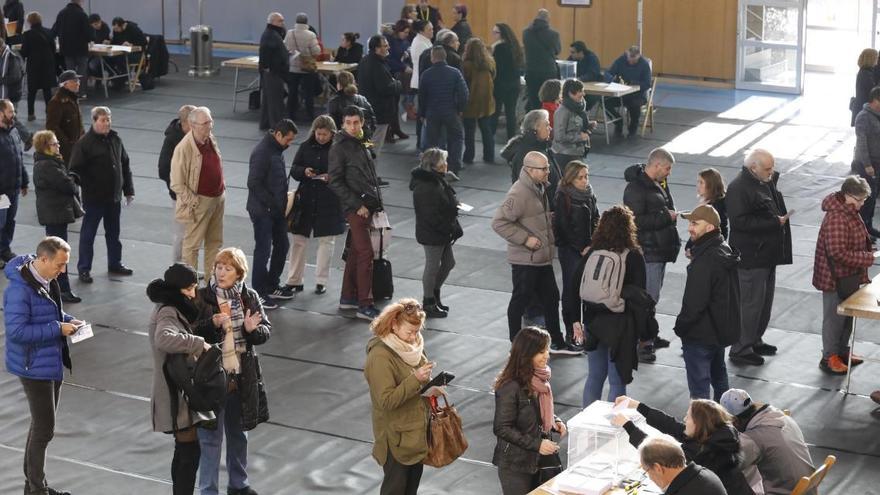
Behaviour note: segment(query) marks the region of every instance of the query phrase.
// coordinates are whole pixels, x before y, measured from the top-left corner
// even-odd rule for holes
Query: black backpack
[[[177,431],[177,418],[179,407],[178,399],[179,391],[183,393],[185,401],[191,411],[202,412],[216,411],[220,410],[227,390],[227,380],[226,373],[222,365],[222,352],[218,346],[213,346],[201,354],[194,364],[187,354],[176,353],[167,355],[163,368],[171,399],[171,408],[174,431]]]

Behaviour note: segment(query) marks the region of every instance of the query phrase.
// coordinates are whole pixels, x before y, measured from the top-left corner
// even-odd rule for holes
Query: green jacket
[[[377,337],[372,337],[367,345],[367,357],[364,374],[369,386],[372,408],[372,417],[374,437],[373,456],[380,465],[385,465],[389,451],[398,462],[404,465],[411,465],[422,462],[427,453],[428,406],[419,393],[422,385],[415,377],[414,372],[416,368],[409,366],[389,347]],[[426,364],[427,358],[423,355],[418,367]]]

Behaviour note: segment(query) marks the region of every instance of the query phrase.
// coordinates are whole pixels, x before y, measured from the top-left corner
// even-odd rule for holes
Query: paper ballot
[[[73,345],[79,342],[90,338],[94,336],[93,330],[90,324],[86,323],[76,329],[74,333],[70,335],[70,340]]]
[[[463,203],[459,203],[457,206],[458,209],[464,212],[469,212],[473,210],[474,208],[473,206]]]
[[[10,207],[11,205],[10,201],[7,195],[3,194],[1,195],[0,196],[0,209],[6,209]]]

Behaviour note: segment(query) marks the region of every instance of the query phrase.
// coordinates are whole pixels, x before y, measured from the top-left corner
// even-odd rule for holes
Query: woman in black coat
[[[48,29],[42,27],[42,19],[39,13],[33,12],[28,15],[28,22],[32,28],[22,35],[21,56],[28,62],[26,67],[28,92],[27,99],[28,121],[36,120],[35,111],[35,100],[37,91],[42,90],[44,102],[47,107],[52,95],[52,89],[57,83],[54,63],[46,63],[55,59],[55,35]]]
[[[340,45],[336,52],[335,61],[339,63],[359,63],[363,57],[363,45],[357,42],[360,36],[359,33],[347,32],[342,35],[342,40]]]
[[[411,174],[410,189],[413,193],[413,200],[416,219],[416,241],[424,247],[426,259],[422,278],[423,288],[423,308],[428,316],[443,318],[447,316],[449,307],[442,304],[440,294],[442,286],[455,264],[452,248],[452,244],[464,234],[458,220],[458,202],[455,191],[446,181],[445,176],[447,169],[447,151],[436,148],[430,148],[423,153],[420,162],[420,166],[414,169]]]
[[[299,182],[294,206],[293,241],[290,251],[290,265],[286,288],[299,292],[303,290],[303,274],[309,237],[316,237],[319,242],[316,269],[316,294],[324,294],[329,278],[330,262],[334,249],[336,235],[344,233],[345,225],[339,199],[328,186],[328,156],[334,134],[337,128],[332,118],[327,115],[320,115],[313,121],[309,137],[299,148],[292,163],[291,177]]]
[[[493,27],[493,35],[492,54],[496,63],[496,71],[494,83],[494,95],[497,109],[491,119],[493,136],[496,132],[498,121],[503,110],[505,115],[507,134],[506,138],[510,141],[516,134],[516,103],[519,97],[521,73],[524,59],[522,49],[516,36],[510,26],[500,22]]]
[[[34,157],[33,180],[35,189],[37,214],[39,223],[45,226],[46,235],[59,237],[67,241],[68,225],[83,215],[78,188],[75,178],[63,161],[59,151],[59,143],[53,131],[41,130],[34,135],[33,142],[35,150]],[[62,301],[66,303],[76,303],[82,300],[71,291],[68,274],[66,270],[57,277],[62,293]]]
[[[859,70],[856,77],[855,96],[851,102],[850,108],[851,112],[851,126],[854,126],[857,114],[862,110],[865,103],[868,103],[870,91],[878,82],[876,77],[877,71],[875,67],[878,63],[878,51],[871,48],[866,48],[861,53],[858,60]]]

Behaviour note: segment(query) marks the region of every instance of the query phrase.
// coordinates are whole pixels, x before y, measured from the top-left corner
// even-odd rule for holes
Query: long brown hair
[[[534,356],[544,351],[550,346],[551,338],[547,331],[535,326],[528,326],[519,331],[513,341],[508,361],[500,374],[496,378],[493,389],[497,390],[509,381],[516,381],[522,387],[528,388],[532,393],[531,380],[534,370],[532,362]]]
[[[633,251],[641,251],[637,238],[637,231],[632,211],[625,205],[615,205],[602,213],[595,232],[593,233],[591,241],[591,249],[602,249],[619,253],[626,249]]]
[[[712,167],[701,170],[698,174],[700,178],[702,178],[706,186],[707,194],[710,197],[702,198],[709,202],[724,198],[725,194],[725,185],[722,176],[718,170]]]
[[[513,55],[514,62],[516,69],[522,68],[524,64],[524,57],[522,48],[515,33],[509,25],[505,23],[498,23],[494,25],[499,29],[501,41],[507,43],[509,46]]]
[[[492,71],[495,69],[495,61],[483,42],[480,38],[472,37],[465,45],[463,61],[473,63],[477,70]]]
[[[732,424],[733,416],[728,413],[723,407],[713,401],[704,399],[693,399],[690,404],[689,414],[694,425],[694,431],[692,438],[701,444],[705,443],[715,431]]]

